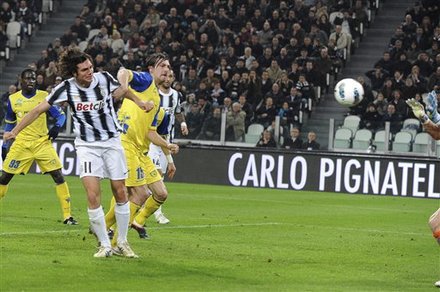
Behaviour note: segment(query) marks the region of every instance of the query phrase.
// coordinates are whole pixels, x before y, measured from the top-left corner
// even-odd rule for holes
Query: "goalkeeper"
[[[42,172],[50,174],[56,185],[55,190],[60,203],[63,215],[63,223],[67,225],[77,225],[77,221],[71,216],[70,194],[68,186],[64,179],[61,171],[62,165],[58,156],[52,145],[52,140],[56,138],[66,119],[64,112],[59,108],[51,106],[49,113],[56,121],[55,125],[48,131],[46,118],[46,114],[43,114],[19,134],[11,146],[9,141],[3,143],[2,149],[3,171],[0,180],[0,199],[4,197],[8,189],[8,185],[15,174],[24,174],[28,172],[33,162],[36,161]],[[22,90],[10,96],[9,98],[5,120],[5,132],[11,131],[14,126],[21,121],[26,114],[43,101],[49,93],[45,91],[36,90],[36,72],[30,69],[25,69],[21,74],[21,82]]]
[[[440,84],[437,84],[434,90],[429,94],[428,99],[428,103],[426,112],[421,104],[416,100],[414,98],[407,100],[407,104],[409,105],[413,112],[416,117],[421,121],[426,132],[430,134],[435,140],[440,140],[440,116],[437,110],[437,98],[440,94]],[[440,208],[432,214],[429,219],[428,223],[432,231],[434,237],[440,245]],[[435,282],[435,286],[440,287],[440,281]],[[431,120],[428,115],[428,114],[431,114]]]

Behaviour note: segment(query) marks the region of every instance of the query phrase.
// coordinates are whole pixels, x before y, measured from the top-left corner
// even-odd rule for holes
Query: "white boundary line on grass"
[[[152,227],[148,227],[148,230],[155,230],[178,229],[185,229],[208,228],[225,228],[230,227],[253,226],[277,225],[281,225],[285,223],[270,222],[266,223],[251,223],[247,224],[245,223],[239,224],[241,223],[231,224],[212,224],[200,225],[178,226],[172,226]],[[89,230],[77,229],[65,229],[63,230],[55,230],[39,231],[17,232],[4,232],[0,233],[0,237],[6,236],[21,235],[37,235],[62,233],[66,233],[87,231]]]
[[[149,230],[156,230],[179,229],[186,229],[209,228],[220,228],[256,226],[284,225],[288,225],[313,229],[318,228],[330,229],[344,231],[355,232],[359,232],[360,229],[362,232],[403,235],[429,236],[429,232],[408,232],[392,231],[376,229],[365,229],[346,227],[336,227],[320,225],[308,225],[291,223],[269,222],[266,223],[246,223],[224,224],[214,224],[179,226],[168,226],[152,227],[148,227]],[[0,237],[19,235],[41,235],[48,234],[67,233],[71,233],[88,232],[88,230],[82,229],[69,229],[68,228],[61,230],[34,231],[14,232],[1,232]]]

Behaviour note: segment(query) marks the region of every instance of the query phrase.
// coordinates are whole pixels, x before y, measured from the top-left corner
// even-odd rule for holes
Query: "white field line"
[[[148,230],[154,230],[177,229],[186,229],[209,228],[223,228],[234,227],[251,226],[280,225],[284,223],[269,222],[267,223],[262,223],[238,224],[240,223],[234,224],[208,224],[204,225],[174,226],[152,227],[148,227]],[[55,230],[39,231],[17,232],[4,232],[0,233],[0,237],[4,236],[23,235],[30,235],[34,234],[35,235],[45,234],[68,233],[76,233],[84,231],[88,231],[89,230],[77,229],[72,229],[70,230],[66,228],[65,230]]]
[[[337,227],[318,225],[309,225],[288,223],[272,222],[266,223],[253,223],[245,224],[247,223],[239,224],[241,223],[233,224],[212,224],[200,225],[178,226],[170,226],[152,227],[148,227],[149,230],[156,230],[179,229],[191,229],[214,228],[248,227],[259,226],[289,225],[291,226],[315,229],[315,228],[320,229],[320,228],[344,231],[353,232],[359,232],[360,228],[341,227]],[[69,233],[88,232],[87,230],[81,229],[66,229],[64,230],[31,231],[25,232],[4,232],[0,233],[0,237],[27,235],[41,235],[48,234]],[[394,231],[375,229],[362,229],[362,232],[385,234],[407,235],[422,236],[428,236],[431,234],[428,232],[408,232]]]

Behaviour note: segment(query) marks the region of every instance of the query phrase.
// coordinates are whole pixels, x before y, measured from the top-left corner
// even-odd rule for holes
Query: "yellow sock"
[[[142,227],[145,223],[148,217],[152,215],[163,203],[163,202],[156,200],[153,195],[150,195],[148,199],[146,201],[144,207],[140,210],[138,215],[135,217],[134,221]]]
[[[105,214],[105,220],[107,229],[111,228],[116,222],[115,212],[115,208],[116,202],[114,196],[112,196],[112,199],[111,199],[109,211]]]
[[[141,208],[142,207],[130,201],[129,203],[130,211],[130,221],[128,222],[132,223],[135,217],[138,213],[138,212]]]
[[[58,185],[56,185],[56,193],[60,203],[63,215],[64,220],[70,217],[71,217],[71,201],[70,194],[68,186],[66,182],[63,183]]]
[[[1,199],[5,196],[8,189],[8,185],[1,185],[0,183],[0,199]]]

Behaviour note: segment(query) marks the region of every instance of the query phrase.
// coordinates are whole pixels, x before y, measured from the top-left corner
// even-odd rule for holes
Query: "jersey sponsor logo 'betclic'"
[[[76,111],[97,111],[103,109],[104,105],[104,101],[97,101],[95,102],[77,102],[75,103],[75,107]]]

